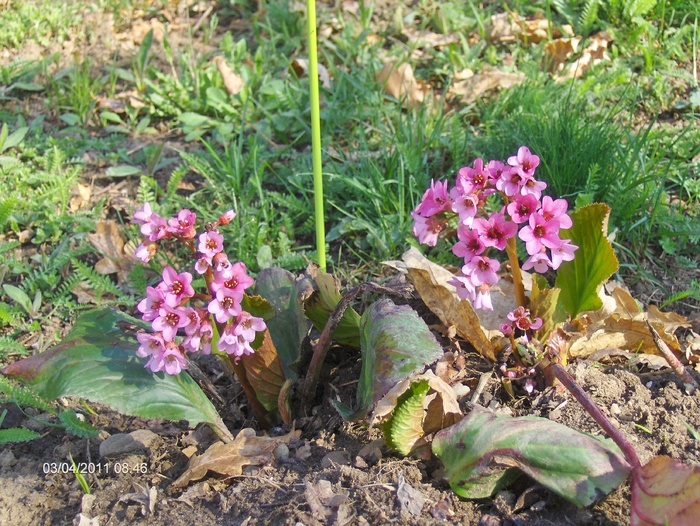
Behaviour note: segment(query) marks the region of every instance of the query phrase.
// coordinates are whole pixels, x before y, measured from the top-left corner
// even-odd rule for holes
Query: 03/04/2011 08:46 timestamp
[[[85,462],[70,463],[70,462],[47,462],[42,465],[42,470],[44,474],[70,473],[93,474],[126,474],[130,473],[137,474],[144,474],[148,473],[148,467],[147,463],[138,463],[134,464],[126,462],[103,462],[99,463]]]

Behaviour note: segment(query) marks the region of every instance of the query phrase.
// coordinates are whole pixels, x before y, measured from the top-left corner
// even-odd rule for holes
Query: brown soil
[[[225,479],[210,478],[190,484],[184,491],[170,485],[185,470],[187,459],[182,450],[194,445],[200,453],[214,440],[207,428],[190,431],[185,426],[125,417],[102,407],[92,422],[104,429],[103,436],[90,440],[74,438],[55,428],[40,427],[42,438],[29,443],[7,446],[0,455],[0,524],[131,524],[165,525],[194,524],[307,524],[467,524],[616,525],[629,523],[629,485],[624,485],[589,509],[578,509],[525,477],[493,499],[470,501],[459,499],[439,477],[439,464],[396,456],[381,444],[381,432],[361,425],[344,423],[328,400],[336,395],[336,390],[327,388],[311,417],[297,419],[296,426],[302,433],[273,463],[246,471],[242,476]],[[581,361],[569,370],[632,441],[643,463],[658,455],[669,455],[691,465],[700,464],[700,450],[684,424],[700,429],[700,392],[688,396],[681,382],[670,373],[640,373],[619,365],[606,367]],[[508,399],[498,380],[490,379],[478,402],[505,414],[542,416],[588,433],[601,434],[597,425],[568,393],[550,388],[532,398]],[[120,458],[100,458],[99,445],[107,435],[146,428],[156,433],[159,439],[146,449]],[[93,494],[84,495],[72,473],[50,473],[53,464],[66,466],[70,453],[77,463],[84,462],[102,466],[103,473],[86,475]],[[328,384],[342,386],[358,376],[359,356],[346,357],[338,364],[329,363]],[[403,511],[396,494],[400,476],[426,499],[418,515]],[[325,519],[311,501],[320,481],[326,481],[337,498],[325,510]],[[235,411],[221,412],[232,430],[253,426],[234,402]],[[464,382],[474,386],[486,364],[476,354],[465,355],[474,374]],[[9,423],[37,428],[41,424],[28,420],[10,406]],[[352,382],[339,390],[342,400],[351,400],[355,387]],[[236,386],[220,385],[229,399],[238,400]]]

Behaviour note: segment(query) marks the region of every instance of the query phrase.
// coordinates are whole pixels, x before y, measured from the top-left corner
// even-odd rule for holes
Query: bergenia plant
[[[525,146],[521,146],[516,155],[509,157],[506,164],[495,159],[485,163],[480,157],[475,160],[472,167],[464,167],[459,170],[455,185],[450,189],[447,182],[433,181],[412,213],[414,224],[413,231],[421,243],[436,247],[438,240],[456,232],[456,238],[451,248],[454,254],[463,259],[461,274],[454,277],[449,283],[455,286],[459,298],[469,300],[475,308],[493,310],[491,288],[498,283],[502,265],[496,254],[505,250],[513,279],[517,308],[509,313],[500,327],[502,333],[510,340],[513,359],[501,366],[504,382],[509,392],[513,381],[519,382],[527,393],[532,393],[535,386],[536,366],[543,356],[528,343],[535,332],[543,326],[543,320],[529,312],[520,268],[542,274],[558,269],[564,261],[572,261],[578,246],[560,235],[561,231],[572,228],[572,218],[567,214],[568,202],[564,199],[555,199],[542,193],[548,185],[534,176],[541,160]],[[521,239],[528,257],[521,266],[516,245],[517,239]]]
[[[559,230],[571,228],[573,222],[567,213],[568,203],[565,199],[554,199],[541,193],[547,188],[546,183],[535,178],[535,171],[541,160],[526,147],[521,145],[516,155],[508,158],[506,164],[496,160],[485,163],[480,157],[475,160],[472,167],[464,167],[459,170],[455,186],[449,190],[447,182],[433,182],[412,214],[415,223],[412,230],[421,243],[434,247],[444,232],[455,231],[448,226],[456,220],[457,241],[452,245],[452,252],[463,260],[462,273],[451,281],[461,299],[469,299],[477,309],[492,309],[491,288],[500,280],[497,274],[502,264],[494,257],[494,252],[506,251],[515,285],[517,303],[521,308],[527,305],[520,269],[542,273],[558,269],[563,261],[571,261],[578,247],[568,239],[561,239]],[[522,240],[529,256],[521,266],[517,258],[516,237]],[[490,213],[485,212],[487,199],[494,194],[500,197],[501,208]]]
[[[227,357],[235,371],[241,357],[254,353],[253,342],[267,328],[264,320],[246,311],[243,304],[246,290],[254,284],[253,278],[248,275],[245,264],[241,262],[232,263],[224,249],[224,238],[217,227],[228,224],[236,215],[232,210],[221,215],[216,222],[207,222],[203,232],[197,235],[195,213],[185,208],[175,216],[167,220],[154,212],[148,202],[134,214],[134,222],[139,225],[144,238],[136,250],[136,256],[146,264],[156,255],[160,243],[166,239],[183,243],[192,254],[194,271],[204,277],[207,290],[197,294],[192,286],[193,276],[189,271],[180,272],[167,265],[162,272],[162,281],[154,287],[148,286],[146,296],[136,305],[144,320],[151,323],[152,332],[138,334],[138,355],[148,360],[144,366],[152,371],[176,375],[188,367],[188,353],[218,354]],[[237,371],[237,375],[247,395],[253,392],[246,384],[244,371]],[[255,396],[251,401],[254,411],[259,402]]]

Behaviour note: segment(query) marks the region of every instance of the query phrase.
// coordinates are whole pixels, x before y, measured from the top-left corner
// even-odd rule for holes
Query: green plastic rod
[[[320,125],[320,109],[318,75],[317,37],[315,0],[307,0],[309,68],[312,144],[314,189],[316,240],[318,263],[321,270],[325,272],[326,268],[325,236],[322,159]]]

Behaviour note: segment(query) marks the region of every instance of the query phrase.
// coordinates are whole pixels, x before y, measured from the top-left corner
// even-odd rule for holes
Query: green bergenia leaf
[[[466,418],[437,434],[433,442],[433,451],[445,465],[445,476],[456,494],[468,498],[481,498],[488,497],[505,485],[514,474],[512,468],[517,468],[562,497],[579,506],[588,506],[624,482],[631,470],[618,449],[610,441],[604,441],[543,418],[535,417],[512,418],[475,408]]]
[[[417,441],[424,437],[423,422],[425,411],[423,405],[423,401],[430,388],[429,382],[425,380],[411,384],[410,388],[398,399],[396,408],[390,419],[383,424],[383,428],[387,445],[403,455],[409,455]]]
[[[188,374],[184,372],[176,376],[152,372],[144,368],[145,360],[136,355],[138,344],[134,333],[149,326],[138,320],[113,309],[102,309],[89,312],[80,317],[69,334],[60,344],[45,352],[17,362],[5,368],[2,373],[30,387],[41,397],[50,400],[65,396],[76,396],[107,405],[125,414],[149,418],[163,418],[174,421],[187,420],[193,426],[203,422],[208,423],[224,435],[231,436],[210,401]]]
[[[603,285],[620,266],[607,236],[607,228],[610,209],[606,204],[595,203],[584,207],[571,214],[573,224],[571,228],[560,232],[561,239],[571,239],[571,243],[579,247],[572,261],[564,261],[558,271],[556,287],[561,289],[559,299],[567,313],[574,317],[583,311],[599,309],[603,305],[598,293]]]
[[[322,331],[335,308],[342,297],[339,291],[339,286],[332,275],[317,270],[311,274],[315,290],[304,302],[305,314],[317,330]],[[333,335],[333,340],[342,344],[354,347],[360,347],[360,316],[354,309],[348,308],[345,312]]]
[[[285,378],[295,380],[298,376],[294,367],[299,358],[301,345],[310,327],[309,320],[305,317],[301,301],[297,292],[297,286],[295,278],[289,271],[275,267],[262,269],[256,278],[256,292],[267,300],[274,310],[274,314],[267,322],[271,337],[277,349],[284,372]]]
[[[356,420],[364,418],[372,408],[393,386],[416,373],[421,372],[425,365],[436,361],[443,353],[442,349],[426,324],[413,309],[407,306],[397,306],[389,299],[382,299],[372,304],[364,313],[360,321],[362,362],[362,368],[357,390],[357,409],[353,411],[342,403],[335,406],[346,420]]]

